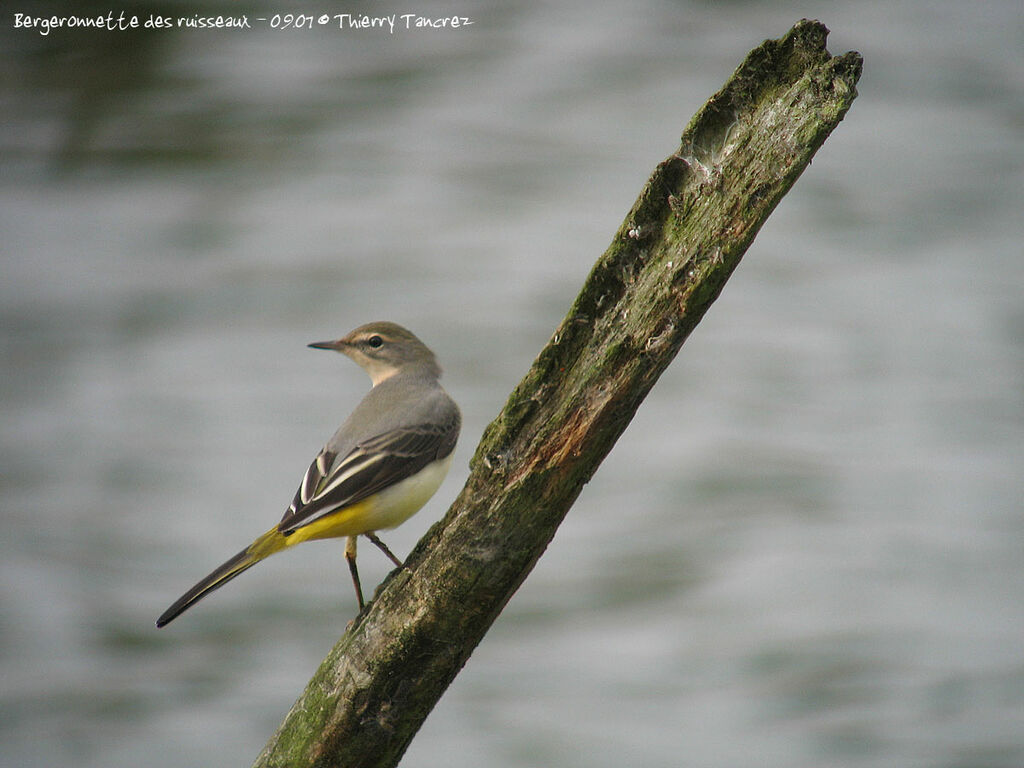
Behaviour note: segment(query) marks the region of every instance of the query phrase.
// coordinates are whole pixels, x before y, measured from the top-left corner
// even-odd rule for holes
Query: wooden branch
[[[718,294],[765,220],[851,106],[863,61],[857,52],[833,58],[824,47],[828,31],[821,23],[803,20],[779,40],[767,41],[750,53],[723,88],[704,105],[684,131],[681,148],[656,168],[611,244],[593,268],[573,306],[495,421],[488,426],[473,459],[469,480],[443,520],[431,528],[411,554],[406,568],[391,574],[368,609],[335,646],[260,757],[255,766],[395,766],[421,724],[542,553],[573,502],[632,417],[636,409]]]

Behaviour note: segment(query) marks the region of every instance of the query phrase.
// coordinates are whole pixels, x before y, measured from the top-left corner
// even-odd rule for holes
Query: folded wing
[[[278,525],[278,530],[286,536],[297,530],[341,509],[359,502],[415,474],[428,465],[448,455],[454,448],[459,429],[458,417],[445,424],[425,424],[399,428],[361,442],[342,458],[326,449],[319,454],[310,465],[291,504]]]

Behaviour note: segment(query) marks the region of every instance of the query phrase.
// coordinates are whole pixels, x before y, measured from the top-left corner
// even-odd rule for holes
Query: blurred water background
[[[437,351],[466,421],[453,472],[434,501],[386,541],[404,555],[458,492],[478,438],[561,318],[654,166],[676,148],[683,126],[754,46],[810,16],[831,27],[830,51],[860,50],[866,61],[858,101],[762,231],[722,295],[582,495],[546,554],[411,744],[403,766],[1006,767],[1024,766],[1024,255],[1024,5],[992,1],[520,3],[353,3],[326,11],[470,16],[475,24],[455,31],[204,30],[116,32],[14,29],[14,13],[69,15],[54,4],[18,0],[4,4],[0,82],[0,340],[2,557],[0,561],[0,764],[92,768],[249,765],[356,610],[339,542],[316,543],[269,560],[158,633],[152,621],[183,590],[278,519],[310,458],[369,385],[354,364],[304,346],[382,317],[406,323]],[[138,15],[321,13],[302,2],[127,2],[111,9]],[[364,546],[361,567],[370,586],[387,574],[386,560]],[[85,1],[73,13],[106,13],[108,6]]]

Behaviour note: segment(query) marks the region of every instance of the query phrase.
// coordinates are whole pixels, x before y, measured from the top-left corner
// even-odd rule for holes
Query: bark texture
[[[472,462],[469,480],[443,520],[431,528],[408,558],[407,567],[390,575],[371,604],[334,647],[259,758],[255,766],[396,766],[423,721],[543,552],[574,500],[630,421],[632,415],[716,297],[768,216],[851,106],[863,63],[857,52],[832,58],[825,47],[828,30],[818,22],[803,20],[778,40],[768,40],[750,53],[722,89],[703,106],[684,131],[680,148],[656,168],[608,249],[596,263],[568,313],[496,419],[486,429]]]

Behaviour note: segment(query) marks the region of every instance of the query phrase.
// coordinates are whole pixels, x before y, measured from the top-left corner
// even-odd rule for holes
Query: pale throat
[[[370,377],[373,387],[395,375],[399,369],[393,365],[373,360],[366,360],[362,366]]]

